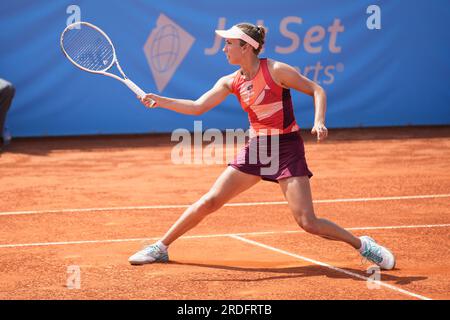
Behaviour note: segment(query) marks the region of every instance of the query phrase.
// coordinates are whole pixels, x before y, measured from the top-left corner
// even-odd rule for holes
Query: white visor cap
[[[259,43],[241,30],[238,26],[234,26],[227,30],[215,30],[215,33],[221,37],[227,39],[240,39],[246,42],[252,46],[253,48],[258,49],[259,47]]]

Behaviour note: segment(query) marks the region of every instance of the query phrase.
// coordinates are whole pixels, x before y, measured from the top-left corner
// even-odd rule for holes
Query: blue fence
[[[228,64],[222,50],[223,42],[215,36],[214,29],[227,28],[241,21],[264,24],[268,30],[265,50],[261,56],[283,61],[297,67],[301,73],[321,84],[328,93],[327,127],[427,125],[450,124],[450,37],[447,24],[450,19],[450,7],[446,1],[432,0],[403,1],[329,0],[303,1],[299,0],[259,1],[187,1],[181,0],[159,1],[146,0],[70,1],[0,1],[0,77],[16,84],[16,97],[6,120],[13,136],[36,136],[168,132],[178,128],[193,129],[193,120],[203,120],[203,128],[248,128],[247,117],[233,95],[214,109],[199,117],[186,116],[162,109],[148,110],[141,105],[132,92],[119,82],[109,78],[80,71],[68,62],[59,48],[59,37],[67,22],[77,18],[94,23],[107,32],[115,44],[118,56],[125,73],[145,90],[171,97],[195,99],[211,88],[220,77],[234,71],[236,67]],[[311,127],[313,122],[313,98],[300,93],[293,93],[296,118],[301,127]],[[374,3],[380,10],[369,8]]]

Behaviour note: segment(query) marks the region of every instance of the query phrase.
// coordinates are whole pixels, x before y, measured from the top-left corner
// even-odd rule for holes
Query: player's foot
[[[390,270],[394,268],[396,263],[394,255],[386,248],[376,243],[375,240],[367,236],[360,237],[362,245],[360,252],[363,257],[372,262],[378,265],[381,269]]]
[[[169,258],[167,250],[163,250],[159,248],[155,243],[139,251],[130,257],[128,260],[132,265],[139,265],[158,262],[168,262]]]

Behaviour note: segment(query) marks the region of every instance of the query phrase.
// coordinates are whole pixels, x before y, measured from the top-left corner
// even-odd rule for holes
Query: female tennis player
[[[140,101],[149,108],[154,99],[156,106],[184,114],[199,115],[218,105],[230,94],[236,95],[242,107],[248,114],[250,125],[250,139],[216,181],[210,190],[186,210],[160,240],[131,256],[129,262],[137,265],[156,262],[165,262],[169,260],[168,247],[171,243],[201,222],[208,215],[217,210],[234,197],[253,186],[262,179],[278,183],[299,226],[307,232],[327,239],[345,242],[355,248],[362,256],[375,263],[383,269],[393,269],[395,265],[395,257],[390,251],[367,236],[358,237],[330,221],[315,216],[309,180],[312,176],[305,159],[304,146],[294,115],[290,92],[290,88],[300,91],[314,98],[315,114],[314,124],[311,133],[317,136],[318,142],[328,137],[328,131],[325,125],[326,97],[324,90],[317,84],[303,76],[294,68],[284,63],[258,57],[265,41],[265,28],[247,23],[240,23],[227,30],[215,30],[216,34],[225,39],[225,45],[223,49],[229,63],[240,67],[237,71],[219,79],[212,89],[195,101],[169,98],[149,93]],[[276,166],[251,156],[251,152],[264,146],[271,155],[270,161],[276,161]]]

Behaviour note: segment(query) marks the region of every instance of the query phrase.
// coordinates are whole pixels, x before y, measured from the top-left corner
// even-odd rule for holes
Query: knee
[[[7,82],[5,86],[0,90],[2,96],[7,97],[7,99],[12,99],[14,97],[15,93],[15,87],[11,84]]]
[[[318,235],[320,234],[319,230],[318,225],[315,221],[309,221],[305,223],[304,223],[302,227],[305,231],[311,234]]]
[[[304,215],[296,215],[296,220],[298,224],[302,229],[308,233],[313,234],[319,234],[319,230],[317,220],[315,217],[307,217],[310,215],[306,214],[302,214]]]
[[[207,193],[198,202],[198,207],[199,211],[205,215],[206,215],[213,212],[217,210],[222,206],[222,202],[220,200],[216,195]]]
[[[9,90],[11,98],[13,98],[15,94],[15,90],[16,91],[14,86],[12,85],[10,85]]]

